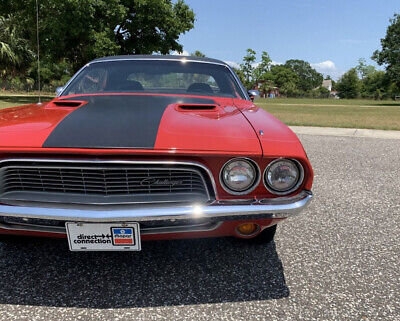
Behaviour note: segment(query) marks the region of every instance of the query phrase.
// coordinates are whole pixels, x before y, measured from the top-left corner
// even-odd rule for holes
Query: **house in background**
[[[260,80],[254,87],[253,89],[257,90],[260,92],[260,96],[263,98],[273,98],[280,97],[279,87],[271,86],[266,87],[269,89],[265,90],[265,86],[262,86],[267,82],[263,80]]]
[[[323,87],[327,89],[331,92],[332,92],[332,80],[330,79],[326,79],[328,80],[323,80],[322,84],[322,88]]]
[[[330,79],[325,79],[327,80],[323,80],[321,87],[326,88],[330,93],[330,97],[332,98],[339,99],[338,93],[337,91],[332,89],[333,85],[332,80]]]

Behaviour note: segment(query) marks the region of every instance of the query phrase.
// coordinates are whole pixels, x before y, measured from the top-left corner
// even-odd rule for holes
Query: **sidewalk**
[[[318,127],[291,126],[290,127],[296,134],[313,135],[335,136],[358,137],[378,138],[383,139],[400,139],[400,131],[384,130],[361,129],[345,128]]]

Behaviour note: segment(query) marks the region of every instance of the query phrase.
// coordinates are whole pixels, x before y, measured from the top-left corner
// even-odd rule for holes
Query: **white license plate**
[[[66,222],[66,228],[68,237],[69,247],[71,251],[141,251],[140,232],[139,223],[80,223]]]

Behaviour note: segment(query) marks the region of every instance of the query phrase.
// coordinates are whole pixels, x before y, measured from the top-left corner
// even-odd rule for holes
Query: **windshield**
[[[67,87],[63,93],[63,96],[67,95],[101,93],[147,93],[170,94],[180,94],[223,97],[238,98],[245,99],[241,90],[232,73],[226,66],[206,63],[159,60],[127,60],[125,61],[113,61],[92,63],[85,67],[71,83]]]

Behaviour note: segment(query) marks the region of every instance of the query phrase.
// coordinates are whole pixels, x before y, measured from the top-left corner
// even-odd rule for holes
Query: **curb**
[[[342,128],[320,127],[316,127],[294,126],[289,126],[296,134],[309,135],[335,136],[350,137],[372,138],[387,139],[400,139],[400,131],[386,130],[359,129],[353,128]]]

